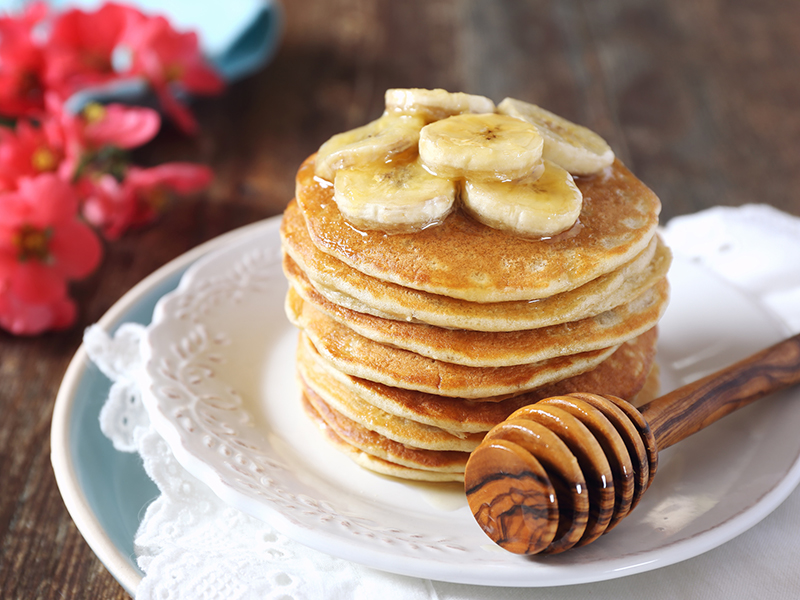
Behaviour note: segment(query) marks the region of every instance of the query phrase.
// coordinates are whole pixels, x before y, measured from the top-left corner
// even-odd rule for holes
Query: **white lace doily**
[[[139,343],[144,327],[125,323],[112,338],[96,325],[86,331],[84,343],[90,357],[114,383],[100,416],[101,429],[119,451],[140,453],[147,473],[157,485],[162,495],[147,508],[135,540],[138,563],[146,575],[137,589],[136,600],[240,600],[402,599],[455,600],[546,598],[564,600],[591,597],[600,599],[641,598],[643,593],[654,600],[679,597],[710,598],[790,597],[800,586],[800,575],[791,557],[797,555],[800,536],[800,492],[796,492],[758,526],[721,547],[686,562],[639,575],[593,584],[532,590],[489,588],[434,582],[380,572],[306,548],[280,534],[266,524],[229,507],[177,463],[165,441],[153,430],[141,401],[137,382],[141,368]],[[662,233],[675,253],[700,261],[775,312],[794,331],[800,331],[800,221],[766,206],[752,205],[737,209],[717,208],[672,220]]]

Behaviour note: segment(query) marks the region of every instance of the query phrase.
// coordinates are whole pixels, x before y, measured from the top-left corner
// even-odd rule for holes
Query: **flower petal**
[[[78,198],[76,193],[70,185],[53,174],[46,173],[33,178],[25,178],[19,181],[19,193],[25,200],[29,207],[28,224],[42,229],[66,222],[74,218],[78,209]]]
[[[102,116],[96,121],[91,121],[86,124],[84,130],[85,139],[90,146],[97,148],[107,145],[111,145],[126,149],[134,148],[142,145],[151,140],[158,133],[161,123],[159,114],[153,109],[142,107],[128,107],[118,104],[110,104],[101,108]]]
[[[133,223],[136,219],[137,200],[134,191],[121,185],[113,176],[106,174],[94,181],[86,180],[82,181],[83,194],[85,198],[83,206],[83,216],[91,225],[102,230],[104,237],[109,240],[118,239]]]
[[[77,311],[74,302],[68,297],[64,296],[55,300],[51,303],[43,303],[33,304],[25,302],[8,292],[4,293],[0,291],[0,327],[16,335],[36,335],[51,329],[65,329],[74,323]]]
[[[135,13],[135,9],[112,3],[106,3],[98,9],[90,12],[79,9],[66,10],[57,16],[52,25],[52,30],[44,50],[47,59],[46,63],[45,78],[49,88],[67,97],[77,90],[111,80],[119,76],[114,71],[112,63],[113,52],[127,25],[129,15]]]
[[[213,172],[208,166],[185,162],[173,162],[162,164],[151,168],[143,169],[134,167],[130,168],[126,182],[135,189],[144,189],[162,186],[181,194],[193,193],[205,189],[213,179]]]
[[[54,270],[35,260],[30,260],[23,263],[18,263],[9,283],[9,291],[22,302],[33,304],[49,304],[66,295],[67,290],[66,281]]]
[[[20,226],[28,222],[31,210],[28,201],[18,193],[14,192],[5,192],[0,194],[0,234],[5,238],[9,237]]]
[[[53,268],[68,279],[80,279],[90,274],[99,265],[103,252],[103,247],[93,230],[80,221],[74,221],[64,224],[55,230],[49,244],[50,251],[54,260]]]

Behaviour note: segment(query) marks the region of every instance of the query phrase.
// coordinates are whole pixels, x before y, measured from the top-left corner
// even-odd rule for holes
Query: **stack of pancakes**
[[[334,443],[364,467],[392,476],[429,481],[463,480],[465,461],[487,431],[520,407],[546,397],[576,391],[610,394],[631,400],[652,396],[657,385],[655,369],[656,324],[667,304],[670,255],[656,234],[660,204],[658,198],[618,161],[598,174],[575,179],[584,197],[579,221],[570,230],[548,239],[528,239],[482,225],[457,208],[441,223],[414,233],[388,234],[378,231],[360,231],[345,221],[334,202],[332,186],[315,176],[313,155],[299,168],[295,198],[286,209],[281,232],[285,272],[291,284],[286,301],[287,315],[301,330],[296,360],[305,409]]]

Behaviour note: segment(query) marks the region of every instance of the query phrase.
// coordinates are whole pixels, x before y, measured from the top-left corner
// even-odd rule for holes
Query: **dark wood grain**
[[[464,480],[468,503],[477,523],[495,543],[517,554],[557,553],[590,543],[608,531],[629,514],[656,474],[658,453],[756,400],[800,383],[800,333],[738,362],[663,395],[637,409],[618,397],[579,393],[547,398],[518,410],[489,431],[466,464]],[[569,539],[557,536],[578,523],[586,530]],[[580,500],[570,491],[576,487],[588,490],[588,502]],[[634,484],[633,472],[646,472],[646,477]],[[545,433],[561,441],[554,444],[541,435]]]
[[[800,3],[750,0],[558,0],[407,0],[401,3],[373,0],[292,0],[284,3],[287,18],[284,40],[274,61],[258,74],[234,85],[222,98],[199,101],[195,106],[203,131],[197,139],[188,139],[168,128],[137,156],[145,164],[177,159],[205,161],[216,169],[217,180],[206,194],[176,202],[156,225],[108,246],[102,269],[73,290],[81,306],[80,320],[71,331],[23,340],[0,332],[0,595],[10,599],[53,598],[126,598],[126,594],[106,572],[77,532],[62,504],[49,463],[49,428],[54,398],[67,364],[79,344],[83,328],[98,319],[123,293],[156,268],[198,244],[230,229],[279,213],[293,195],[295,168],[328,136],[379,115],[386,87],[439,87],[485,94],[498,101],[507,95],[534,101],[601,132],[623,160],[663,199],[663,219],[713,206],[763,202],[800,216],[800,77]]]

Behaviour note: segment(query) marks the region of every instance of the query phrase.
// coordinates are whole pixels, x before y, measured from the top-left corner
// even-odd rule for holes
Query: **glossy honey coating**
[[[574,289],[623,266],[648,247],[656,232],[661,205],[656,195],[618,161],[600,174],[575,180],[583,198],[579,229],[572,235],[550,240],[532,240],[481,224],[461,210],[454,210],[440,225],[409,234],[388,235],[380,231],[361,231],[346,221],[333,200],[334,190],[319,183],[314,174],[314,157],[310,157],[299,169],[296,181],[296,198],[312,242],[317,248],[367,276],[409,288],[473,302],[503,302],[544,298]]]
[[[618,268],[571,290],[534,301],[530,299],[489,303],[477,303],[418,290],[368,276],[317,247],[310,236],[304,216],[297,203],[293,201],[287,206],[281,228],[282,247],[291,261],[288,271],[303,273],[318,292],[330,301],[355,311],[389,319],[425,323],[443,328],[482,331],[514,331],[537,328],[574,321],[598,314],[632,300],[664,278],[670,265],[671,255],[658,236],[653,236],[645,249]]]

